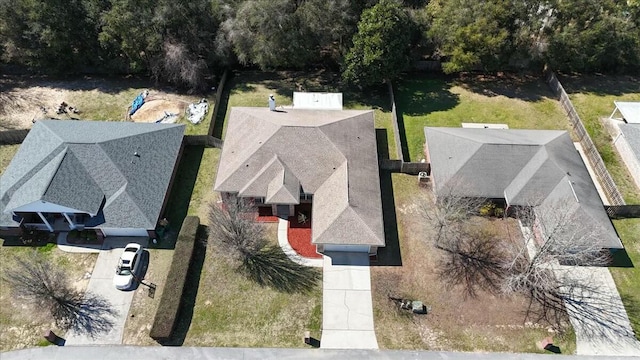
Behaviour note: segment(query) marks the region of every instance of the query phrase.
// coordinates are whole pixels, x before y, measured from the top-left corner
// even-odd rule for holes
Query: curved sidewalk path
[[[283,251],[289,258],[291,260],[301,265],[313,267],[323,267],[323,259],[313,259],[300,256],[290,245],[288,239],[288,221],[284,219],[280,218],[278,224],[278,242]]]

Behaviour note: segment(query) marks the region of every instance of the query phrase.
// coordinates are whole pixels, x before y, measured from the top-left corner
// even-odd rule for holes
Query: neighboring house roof
[[[630,147],[634,156],[640,161],[640,124],[629,124],[619,123],[618,126]]]
[[[314,194],[313,201],[312,242],[322,244],[355,244],[384,246],[384,236],[373,111],[345,110],[309,110],[289,109],[285,112],[275,112],[265,108],[252,108],[236,107],[231,109],[214,189],[221,192],[237,193],[241,196],[254,197],[264,197],[267,204],[298,204],[301,190],[309,194]]]
[[[586,168],[567,131],[549,130],[520,130],[441,128],[428,127],[424,129],[436,193],[452,193],[463,196],[493,198],[504,198],[509,205],[528,206],[555,203],[559,201],[575,201],[578,206],[568,208],[580,215],[586,224],[597,223],[604,229],[603,247],[612,248],[622,248],[622,245],[605,211],[601,200]]]
[[[11,211],[39,202],[45,202],[80,212],[96,215],[101,209],[105,220],[99,227],[112,228],[137,228],[154,229],[159,216],[181,145],[185,125],[86,121],[42,120],[35,124],[2,176],[0,183],[0,225],[7,226],[16,225],[11,217]]]
[[[640,102],[634,102],[614,101],[615,106],[616,108],[612,116],[619,111],[623,118],[627,123],[631,123],[640,124]]]

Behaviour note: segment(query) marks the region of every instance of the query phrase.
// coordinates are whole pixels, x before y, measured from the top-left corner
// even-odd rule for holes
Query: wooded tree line
[[[536,68],[546,61],[556,70],[587,72],[631,72],[640,68],[640,0],[501,0],[487,1],[465,0],[144,0],[7,0],[0,2],[0,47],[2,62],[23,65],[45,72],[70,73],[92,72],[105,73],[146,73],[158,79],[191,88],[201,86],[204,77],[230,65],[256,66],[262,69],[324,67],[341,70],[345,80],[364,85],[395,77],[413,61],[424,58],[442,60],[445,73],[474,70],[490,72],[511,69]]]

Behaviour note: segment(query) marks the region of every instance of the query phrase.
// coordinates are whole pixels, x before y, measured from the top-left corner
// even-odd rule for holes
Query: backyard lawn
[[[589,133],[627,204],[640,204],[640,192],[631,179],[628,171],[612,144],[612,139],[603,125],[601,118],[608,118],[614,109],[614,101],[640,101],[640,78],[628,76],[582,76],[578,77],[563,76],[559,77],[563,85]],[[640,219],[613,220],[615,227],[624,245],[629,259],[623,262],[624,267],[610,268],[637,337],[640,338]]]
[[[387,139],[390,158],[396,158],[395,142],[391,120],[390,100],[386,86],[382,86],[378,89],[367,91],[366,93],[353,90],[340,88],[337,82],[338,78],[333,74],[322,72],[311,74],[300,72],[277,72],[273,73],[253,72],[242,72],[234,74],[229,83],[230,92],[227,109],[235,106],[256,107],[267,107],[269,94],[274,94],[277,106],[291,107],[293,94],[300,86],[307,92],[343,92],[343,109],[374,110],[375,128],[387,129]],[[229,113],[227,112],[225,121]]]
[[[522,129],[560,129],[569,130],[568,123],[563,111],[544,81],[537,77],[517,76],[490,77],[474,76],[452,78],[429,74],[412,74],[406,78],[396,83],[395,93],[397,106],[402,115],[408,147],[408,151],[411,161],[420,161],[424,156],[424,133],[423,128],[427,126],[460,127],[462,122],[475,123],[492,123],[507,124],[509,128]]]

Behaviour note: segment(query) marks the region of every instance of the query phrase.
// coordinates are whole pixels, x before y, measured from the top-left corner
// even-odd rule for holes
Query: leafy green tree
[[[358,30],[353,39],[353,45],[345,58],[342,76],[345,81],[362,86],[368,86],[396,78],[409,65],[410,31],[408,26],[409,18],[400,4],[392,0],[381,0],[378,4],[364,11],[358,24]]]
[[[0,28],[0,37],[6,50],[3,56],[5,61],[13,61],[34,67],[57,72],[70,72],[79,70],[83,67],[95,65],[100,62],[101,49],[97,40],[97,35],[99,23],[96,15],[104,8],[105,3],[99,0],[18,0],[0,2],[0,17],[2,21]]]
[[[117,49],[115,59],[124,70],[135,72],[149,71],[154,78],[192,89],[202,88],[204,80],[211,67],[215,67],[217,60],[213,46],[218,26],[218,8],[209,0],[178,1],[162,0],[158,1],[140,0],[111,0],[111,9],[104,13],[102,19],[103,25],[100,40],[103,46]]]
[[[228,11],[222,26],[223,33],[218,34],[217,44],[224,48],[220,51],[229,56],[231,49],[239,62],[244,65],[252,64],[257,65],[262,69],[281,67],[300,67],[304,66],[317,57],[316,47],[308,28],[301,21],[298,10],[299,6],[298,1],[286,0],[274,0],[270,1],[246,1],[239,3],[233,1],[226,6],[236,11]]]
[[[362,2],[355,2],[348,0],[307,0],[299,7],[298,11],[302,24],[308,28],[309,37],[308,41],[312,42],[317,49],[320,56],[334,64],[339,64],[342,60],[345,54],[349,49],[350,41],[357,29],[357,25],[359,17],[362,11]],[[326,20],[331,18],[331,22]]]
[[[575,0],[564,0],[555,2],[553,14],[550,19],[550,26],[547,32],[548,42],[547,60],[554,69],[565,71],[573,71],[590,72],[603,71],[608,72],[637,70],[640,65],[640,28],[638,7],[624,1],[600,0],[581,1]]]
[[[432,25],[428,34],[437,44],[441,53],[444,57],[443,70],[448,73],[472,70],[494,71],[506,68],[513,60],[531,57],[530,56],[537,29],[541,27],[542,14],[540,10],[540,1],[516,1],[512,0],[490,1],[460,0],[434,0],[428,4],[428,10],[432,18]]]

